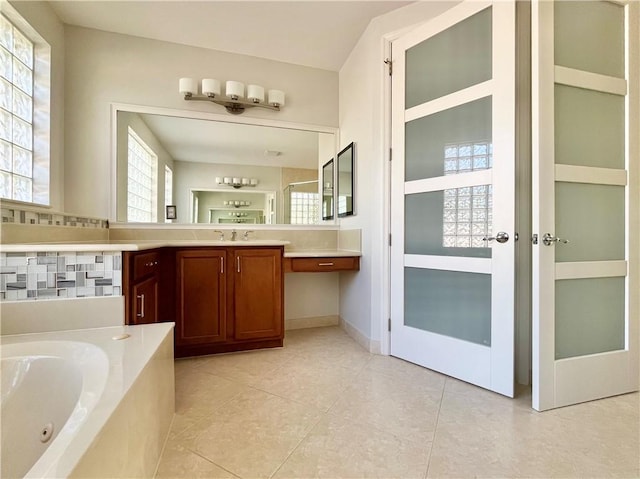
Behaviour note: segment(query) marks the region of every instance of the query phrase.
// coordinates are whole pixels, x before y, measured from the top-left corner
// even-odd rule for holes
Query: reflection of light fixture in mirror
[[[250,206],[251,202],[250,201],[242,200],[224,200],[223,203],[224,206],[232,206],[236,208],[241,207]]]
[[[277,111],[285,104],[285,95],[283,91],[277,90],[268,90],[267,94],[268,98],[265,104],[265,91],[262,86],[250,84],[246,89],[246,101],[245,98],[245,84],[235,81],[227,81],[225,84],[225,96],[221,98],[221,81],[214,79],[203,79],[201,83],[201,90],[202,94],[198,96],[198,83],[195,79],[189,78],[180,78],[179,83],[179,90],[186,100],[210,101],[223,106],[232,114],[242,114],[246,108],[255,107],[259,107]]]
[[[222,185],[231,186],[236,189],[247,186],[254,187],[258,185],[258,180],[254,178],[227,177],[216,177],[215,180],[217,184]]]

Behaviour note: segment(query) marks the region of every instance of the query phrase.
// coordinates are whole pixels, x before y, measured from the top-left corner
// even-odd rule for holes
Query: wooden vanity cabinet
[[[283,286],[282,253],[281,249],[252,249],[244,248],[234,250],[233,294],[234,310],[234,337],[237,341],[276,338],[283,338]]]
[[[162,264],[160,250],[149,250],[142,252],[123,252],[123,287],[125,299],[125,316],[127,324],[147,324],[159,321],[159,293],[160,271]]]
[[[177,302],[175,338],[176,348],[187,346],[212,344],[227,341],[227,318],[226,295],[227,294],[225,264],[227,253],[225,249],[209,249],[182,250],[176,251],[176,292]]]

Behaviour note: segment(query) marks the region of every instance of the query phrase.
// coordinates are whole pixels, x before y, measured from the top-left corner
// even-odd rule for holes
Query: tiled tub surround
[[[82,228],[108,228],[108,220],[59,213],[36,211],[14,207],[3,206],[0,208],[1,214],[1,220],[3,224],[10,223],[29,225],[47,225],[66,226]]]
[[[113,296],[120,296],[122,283],[122,252],[94,251],[54,251],[32,252],[9,252],[1,251],[0,256],[0,299],[9,301],[47,299]]]

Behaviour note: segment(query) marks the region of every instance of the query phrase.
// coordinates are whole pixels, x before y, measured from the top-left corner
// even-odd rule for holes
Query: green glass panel
[[[589,0],[591,1],[554,1],[554,21],[555,63],[562,66],[595,73],[623,78],[625,69],[624,54],[624,7],[610,2]]]
[[[491,257],[491,249],[483,239],[491,232],[492,208],[492,193],[490,185],[477,185],[479,186],[451,189],[440,191],[405,195],[405,254],[477,257]]]
[[[460,173],[490,168],[492,164],[492,120],[491,97],[487,97],[408,122],[405,126],[405,177],[408,181]]]
[[[560,359],[624,349],[625,345],[625,278],[610,278],[582,279],[556,281],[555,296],[555,358]]]
[[[405,268],[404,325],[484,345],[491,346],[491,275],[484,274],[413,268]]]
[[[555,84],[555,161],[559,164],[621,169],[625,169],[625,105],[623,96]]]
[[[594,261],[607,260],[625,260],[625,187],[619,186],[556,182],[555,190],[556,236],[569,240],[568,244],[556,244],[556,262]]]
[[[409,108],[488,80],[492,78],[492,9],[488,8],[408,49],[406,55],[405,107]]]

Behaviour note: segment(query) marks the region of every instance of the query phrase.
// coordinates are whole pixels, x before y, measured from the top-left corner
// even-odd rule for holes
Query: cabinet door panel
[[[234,280],[235,327],[234,336],[236,340],[241,340],[282,337],[283,331],[283,292],[282,253],[280,249],[243,249],[234,251]]]
[[[132,290],[133,294],[132,319],[132,324],[148,324],[157,322],[158,314],[158,282],[156,277],[154,276],[133,286]]]
[[[177,276],[177,301],[176,344],[181,345],[194,345],[226,341],[226,276],[224,269],[225,250],[186,250],[177,252],[176,256]]]

